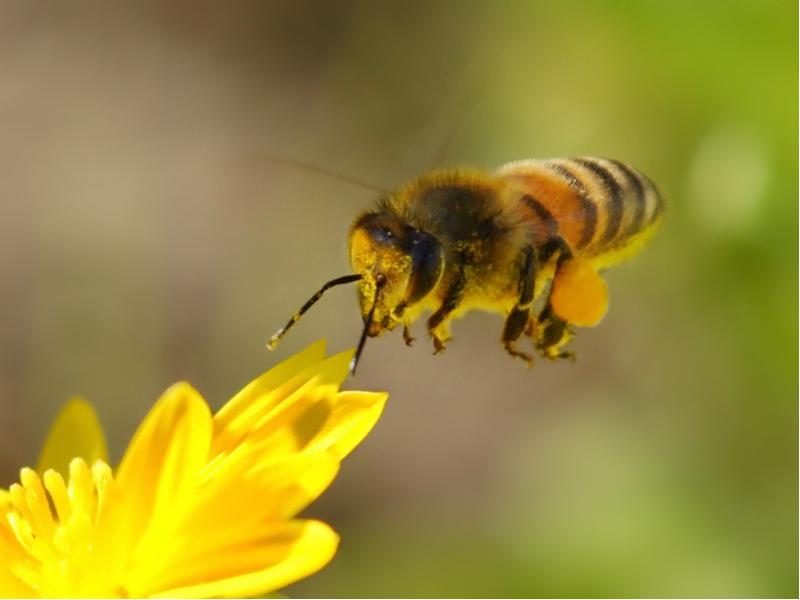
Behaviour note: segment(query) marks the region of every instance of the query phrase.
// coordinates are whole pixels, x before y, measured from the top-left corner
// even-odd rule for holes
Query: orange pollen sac
[[[606,284],[592,264],[587,261],[579,260],[571,260],[560,267],[553,283],[551,302],[552,308],[559,317],[567,322],[578,326],[589,327],[597,325],[603,319],[608,307],[608,293]]]

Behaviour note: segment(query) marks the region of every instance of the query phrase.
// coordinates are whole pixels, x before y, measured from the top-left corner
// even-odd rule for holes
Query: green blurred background
[[[0,473],[4,486],[34,460],[51,419],[68,395],[82,394],[97,405],[116,461],[141,418],[168,383],[187,378],[216,406],[265,368],[323,335],[335,351],[355,344],[360,321],[352,291],[332,291],[273,355],[263,348],[268,335],[324,280],[347,272],[345,241],[350,220],[373,200],[372,192],[265,160],[268,153],[306,161],[391,187],[437,165],[492,166],[515,159],[590,154],[619,158],[639,167],[658,183],[670,204],[665,226],[641,257],[608,273],[612,306],[602,326],[578,334],[576,364],[543,364],[527,373],[499,347],[500,318],[475,313],[456,323],[449,352],[434,358],[419,326],[417,346],[406,349],[399,333],[370,341],[354,387],[391,392],[384,417],[310,514],[328,520],[343,536],[339,554],[323,572],[287,590],[290,596],[789,596],[798,595],[797,214],[798,200],[797,3],[786,1],[576,2],[282,2],[2,3],[0,10],[0,162],[3,174],[0,212]]]

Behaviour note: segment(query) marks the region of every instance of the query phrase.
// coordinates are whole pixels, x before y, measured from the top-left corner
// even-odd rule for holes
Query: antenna
[[[307,171],[312,172],[372,191],[382,194],[387,194],[391,192],[384,188],[348,175],[310,163],[294,159],[270,154],[262,155],[267,161],[272,163],[296,168]]]
[[[323,295],[330,288],[341,285],[352,283],[362,279],[362,275],[353,274],[336,278],[324,284],[321,289],[314,294],[296,313],[294,313],[287,323],[272,335],[266,347],[270,350],[274,350],[281,339],[288,331]]]

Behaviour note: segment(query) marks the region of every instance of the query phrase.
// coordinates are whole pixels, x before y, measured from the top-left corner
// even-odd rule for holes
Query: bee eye
[[[417,231],[407,237],[408,251],[412,260],[410,279],[404,302],[408,305],[413,305],[431,292],[438,282],[442,274],[444,263],[441,245],[435,237],[422,231]]]

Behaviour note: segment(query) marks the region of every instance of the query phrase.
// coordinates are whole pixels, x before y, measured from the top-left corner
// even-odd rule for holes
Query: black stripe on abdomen
[[[570,170],[559,163],[548,161],[547,165],[550,169],[558,174],[580,193],[580,194],[585,195],[586,191],[582,181]]]
[[[634,213],[630,223],[624,232],[625,237],[633,235],[641,230],[643,225],[646,205],[644,186],[637,173],[633,171],[630,167],[619,161],[615,160],[611,160],[612,163],[622,172],[626,179],[633,194],[631,197],[634,205]]]
[[[579,177],[562,164],[552,162],[548,162],[548,167],[568,182],[575,191],[581,204],[581,217],[583,225],[581,236],[575,248],[579,249],[588,245],[593,239],[596,230],[598,213],[596,205],[589,196],[583,183]]]
[[[559,237],[559,227],[558,223],[549,210],[539,201],[533,197],[527,194],[521,197],[521,200],[524,204],[533,211],[546,228],[547,234],[547,238],[550,239]]]
[[[623,212],[623,208],[622,189],[620,185],[610,172],[600,164],[589,158],[576,158],[575,161],[591,171],[602,180],[608,195],[607,199],[604,203],[607,211],[607,218],[605,230],[599,240],[601,243],[609,241],[614,238],[617,233],[622,222]]]
[[[665,204],[663,197],[658,189],[653,182],[649,178],[645,176],[651,192],[654,196],[655,200],[655,205],[653,211],[648,220],[648,225],[655,223],[664,212]]]
[[[587,196],[582,194],[580,197],[583,214],[583,228],[582,235],[577,246],[579,249],[588,245],[592,240],[596,231],[598,212],[597,207],[591,199]]]

